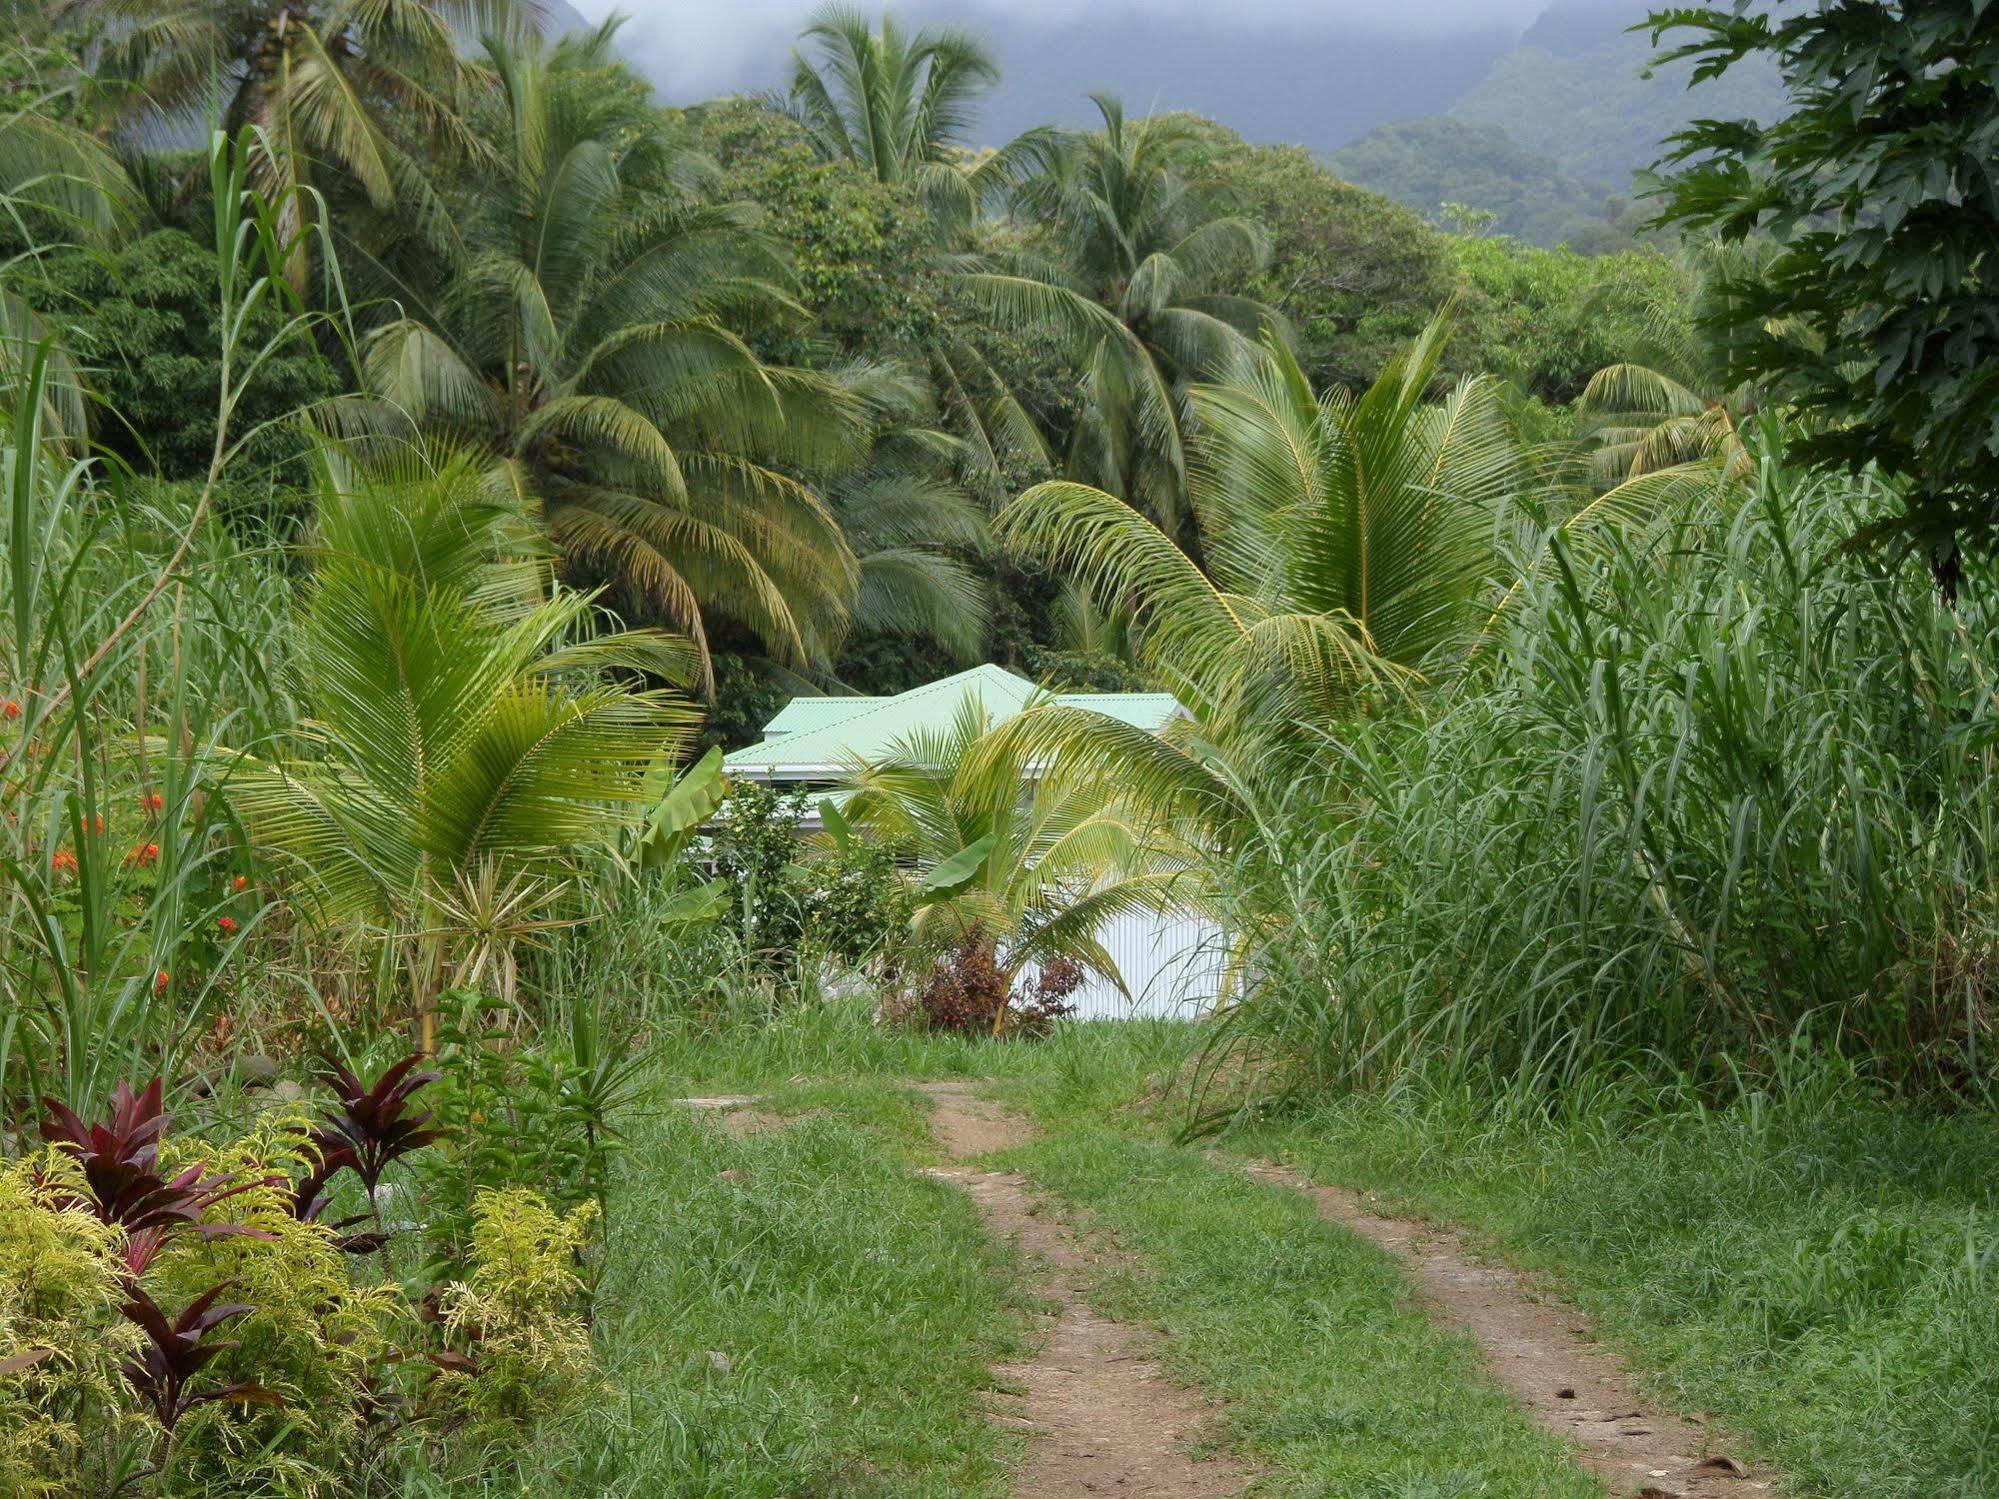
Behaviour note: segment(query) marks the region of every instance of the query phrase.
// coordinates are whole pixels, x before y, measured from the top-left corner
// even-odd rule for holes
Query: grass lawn
[[[1999,1134],[1989,1116],[1928,1117],[1866,1101],[1853,1091],[1808,1084],[1782,1103],[1758,1098],[1725,1110],[1602,1111],[1576,1122],[1495,1122],[1474,1107],[1356,1100],[1235,1144],[1287,1157],[1323,1180],[1372,1191],[1396,1208],[1466,1224],[1517,1263],[1552,1273],[1672,1405],[1716,1414],[1792,1477],[1791,1494],[1954,1498],[1999,1493]]]
[[[1298,1194],[1260,1186],[1197,1151],[1070,1121],[1015,1157],[1037,1186],[1061,1196],[1126,1251],[1103,1260],[1102,1303],[1111,1313],[1156,1327],[1168,1365],[1227,1404],[1229,1427],[1242,1448],[1273,1471],[1258,1492],[1346,1499],[1448,1499],[1476,1495],[1533,1495],[1540,1499],[1586,1499],[1604,1490],[1481,1375],[1470,1343],[1436,1328],[1409,1305],[1402,1273],[1385,1253],[1320,1219]]]
[[[1001,1495],[1009,1438],[982,1418],[987,1366],[1016,1352],[1025,1317],[1005,1251],[988,1243],[960,1194],[909,1169],[911,1140],[921,1136],[922,1116],[909,1094],[864,1084],[805,1089],[777,1106],[804,1110],[793,1122],[734,1138],[713,1118],[670,1107],[630,1123],[632,1143],[613,1202],[597,1328],[608,1390],[493,1491],[602,1496],[838,1496]]]
[[[1479,1375],[1469,1346],[1410,1311],[1399,1271],[1385,1254],[1318,1220],[1297,1196],[1252,1182],[1172,1135],[1185,1112],[1158,1108],[1158,1088],[1186,1055],[1186,1029],[1154,1024],[1071,1026],[1040,1045],[917,1038],[875,1030],[856,1012],[832,1006],[711,1033],[693,1030],[657,1038],[658,1102],[632,1125],[613,1213],[598,1328],[610,1391],[491,1490],[602,1495],[1001,1495],[1015,1441],[982,1418],[988,1366],[1020,1355],[1026,1319],[1020,1267],[986,1239],[964,1197],[914,1169],[933,1158],[912,1079],[966,1075],[1038,1119],[1043,1135],[1009,1160],[1122,1253],[1105,1256],[1095,1290],[1107,1310],[1158,1329],[1166,1363],[1224,1403],[1232,1442],[1271,1471],[1267,1492],[1433,1499],[1474,1494],[1590,1495],[1600,1490]],[[1792,1495],[1957,1496],[1999,1492],[1999,1134],[1977,1114],[1927,1119],[1809,1079],[1781,1102],[1641,1108],[1611,1097],[1569,1121],[1501,1119],[1465,1103],[1352,1100],[1226,1139],[1223,1148],[1286,1158],[1319,1178],[1376,1193],[1396,1210],[1455,1221],[1518,1264],[1550,1274],[1631,1357],[1640,1378],[1678,1409],[1710,1413],[1746,1440],[1738,1455],[1787,1473]],[[792,1122],[742,1138],[665,1100],[697,1093],[753,1093]]]

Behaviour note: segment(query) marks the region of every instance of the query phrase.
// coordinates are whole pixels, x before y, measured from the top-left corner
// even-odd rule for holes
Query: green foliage
[[[1436,215],[1448,201],[1495,213],[1494,231],[1538,244],[1550,245],[1573,240],[1581,230],[1606,223],[1613,190],[1569,175],[1554,160],[1521,146],[1500,131],[1445,117],[1427,117],[1383,125],[1323,158],[1327,169],[1427,215]]]
[[[561,1216],[534,1192],[519,1188],[494,1188],[474,1198],[468,1277],[445,1287],[441,1302],[446,1333],[474,1356],[475,1372],[445,1372],[446,1396],[479,1432],[563,1411],[587,1392],[593,1373],[588,1327],[582,1315],[584,1287],[575,1267],[597,1214],[593,1203]]]
[[[1252,146],[1221,125],[1206,126],[1214,145],[1205,151],[1207,169],[1228,186],[1243,211],[1260,222],[1270,236],[1269,262],[1248,285],[1251,294],[1283,314],[1290,324],[1300,363],[1315,385],[1369,385],[1399,345],[1415,334],[1450,294],[1454,276],[1443,240],[1411,212],[1379,194],[1334,176],[1299,146]]]
[[[1228,185],[1201,167],[1202,129],[1188,117],[1127,118],[1120,100],[1096,95],[1102,129],[1067,141],[1013,189],[1014,207],[1032,229],[1023,246],[994,253],[958,279],[958,287],[982,315],[1003,327],[1057,331],[1085,374],[1065,466],[1072,477],[1104,489],[1177,529],[1186,519],[1186,441],[1180,405],[1187,385],[1220,369],[1271,324],[1271,312],[1245,290],[1267,261],[1269,242],[1264,226],[1238,213]]]
[[[1517,593],[1484,668],[1420,718],[1347,725],[1324,784],[1271,792],[1259,824],[1282,830],[1282,848],[1256,902],[1283,912],[1255,959],[1268,981],[1239,1013],[1246,1033],[1278,1044],[1306,1083],[1363,1088],[1418,1075],[1489,1093],[1547,1095],[1616,1060],[1707,1074],[1727,1057],[1765,1059],[1800,1036],[1902,1086],[1983,1089],[1992,1077],[1994,1036],[1987,977],[1999,937],[1991,896],[1991,611],[1946,609],[1915,565],[1872,573],[1853,560],[1821,561],[1844,533],[1893,502],[1885,485],[1799,478],[1764,432],[1755,494],[1689,502],[1677,526],[1588,566],[1565,559]]]
[[[633,690],[608,674],[634,665],[684,680],[690,670],[684,643],[646,632],[584,634],[591,600],[563,588],[542,594],[543,570],[515,495],[485,484],[469,459],[406,456],[396,469],[351,468],[328,455],[319,500],[312,589],[299,616],[294,669],[314,727],[238,768],[228,792],[255,839],[294,881],[300,904],[323,921],[365,920],[384,936],[384,958],[403,966],[419,1013],[442,984],[447,962],[477,972],[527,929],[576,850],[605,843],[645,796],[645,774],[690,725],[685,701],[670,692]]]
[[[707,846],[704,857],[727,886],[734,927],[745,950],[765,968],[811,965],[828,956],[852,968],[871,967],[878,974],[892,974],[898,965],[911,907],[898,862],[900,843],[841,838],[809,852],[799,826],[812,797],[803,787],[786,793],[755,781],[736,781]]]
[[[1597,369],[1629,360],[1634,350],[1656,342],[1660,317],[1683,322],[1689,316],[1694,279],[1674,261],[1652,248],[1591,257],[1566,248],[1542,249],[1502,239],[1454,236],[1448,244],[1462,288],[1458,312],[1463,331],[1455,355],[1460,364],[1514,383],[1530,394],[1559,405],[1576,399]]]
[[[216,256],[185,232],[164,228],[112,253],[73,251],[44,259],[26,294],[37,299],[104,404],[96,412],[97,435],[105,447],[137,467],[172,479],[200,479],[207,473],[215,443],[217,414],[213,393],[220,387],[223,311],[216,305]],[[339,368],[308,340],[289,344],[261,363],[256,382],[232,415],[240,435],[255,433],[241,461],[282,483],[295,486],[306,477],[304,436],[283,419],[343,388]],[[281,309],[266,303],[250,311],[235,334],[258,345],[274,337],[285,319]]]
[[[713,191],[719,202],[754,202],[762,211],[762,229],[786,248],[801,304],[813,315],[809,325],[766,333],[758,340],[772,358],[798,362],[835,357],[880,356],[922,346],[937,335],[940,317],[931,254],[932,232],[926,211],[905,187],[880,180],[843,157],[826,158],[815,152],[802,125],[753,100],[736,98],[704,105],[691,114],[692,140],[715,158],[720,171]]]
[[[1976,0],[1931,4],[1862,0],[1841,6],[1775,14],[1751,7],[1665,10],[1653,19],[1653,33],[1690,32],[1671,55],[1692,62],[1697,77],[1729,77],[1776,62],[1784,77],[1787,111],[1768,126],[1751,119],[1703,120],[1677,136],[1679,170],[1664,184],[1662,217],[1738,242],[1768,234],[1780,247],[1727,278],[1704,326],[1724,348],[1730,380],[1754,381],[1808,415],[1814,426],[1795,447],[1798,458],[1859,471],[1874,465],[1907,485],[1902,516],[1875,526],[1875,534],[1901,532],[1925,551],[1947,593],[1956,587],[1960,539],[1983,546],[1999,531],[1999,338],[1990,254],[1999,219],[1999,183],[1988,168],[1999,141],[1999,98],[1989,82],[1999,63],[1999,33]]]
[[[342,427],[399,442],[416,430],[478,445],[492,455],[493,480],[534,501],[573,571],[616,580],[635,614],[668,622],[695,642],[706,679],[709,630],[731,627],[794,670],[824,661],[844,633],[858,574],[851,552],[820,496],[798,474],[835,471],[859,457],[869,433],[863,395],[845,379],[764,363],[745,337],[798,316],[782,251],[756,229],[754,208],[706,201],[678,178],[700,175],[666,116],[597,79],[608,37],[600,35],[547,50],[493,39],[500,93],[491,162],[460,176],[437,173],[463,201],[454,218],[455,243],[442,253],[407,241],[383,247],[374,274],[404,314],[372,332],[362,354],[371,401],[350,403],[337,415]]]
[[[975,929],[996,950],[1000,970],[1010,981],[1029,967],[1067,959],[1121,986],[1123,981],[1097,934],[1106,920],[1126,912],[1175,909],[1193,854],[1169,836],[1152,834],[1126,805],[1120,787],[1048,774],[1035,745],[990,728],[981,704],[968,697],[950,726],[911,734],[892,752],[849,773],[842,813],[856,832],[909,854],[918,872],[909,934],[912,957],[927,961],[964,948]]]

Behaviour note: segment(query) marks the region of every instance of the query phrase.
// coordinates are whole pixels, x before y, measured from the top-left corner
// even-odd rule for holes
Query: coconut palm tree
[[[1123,988],[1116,965],[1096,935],[1106,920],[1127,912],[1171,910],[1184,905],[1194,887],[1192,850],[1145,828],[1112,793],[1055,775],[996,736],[981,704],[972,699],[945,728],[912,734],[881,760],[852,768],[837,817],[849,828],[914,851],[919,897],[912,923],[912,946],[919,955],[935,957],[956,948],[976,929],[994,943],[1002,971],[1010,980],[1029,965],[1069,958]]]
[[[484,446],[517,492],[530,499],[571,564],[616,577],[634,606],[692,638],[705,663],[711,629],[724,622],[785,665],[803,669],[827,660],[845,629],[858,569],[836,518],[798,472],[836,472],[859,456],[867,436],[865,381],[765,365],[739,332],[798,314],[785,288],[788,267],[742,206],[709,204],[670,188],[676,149],[658,113],[631,94],[595,86],[607,32],[553,48],[492,42],[503,116],[492,164],[459,189],[455,258],[374,256],[365,272],[405,313],[367,337],[362,359],[372,402],[334,413],[349,429],[392,433],[400,421]]]
[[[1372,697],[1408,692],[1463,646],[1479,600],[1501,568],[1502,510],[1521,478],[1520,451],[1493,385],[1466,379],[1441,404],[1424,401],[1445,340],[1439,321],[1362,396],[1313,392],[1280,341],[1237,364],[1226,380],[1190,390],[1197,437],[1189,484],[1190,512],[1205,570],[1162,528],[1108,492],[1069,481],[1046,483],[1023,494],[996,522],[1000,538],[1065,570],[1100,606],[1126,612],[1144,658],[1203,719],[1325,723]]]
[[[1071,435],[1066,465],[1069,478],[1117,496],[1159,520],[1193,546],[1199,538],[1186,509],[1185,396],[1194,382],[1215,377],[1250,350],[1278,315],[1239,289],[1268,256],[1267,236],[1259,224],[1231,213],[1223,185],[1195,176],[1188,161],[1201,142],[1193,121],[1168,115],[1129,121],[1115,97],[1096,95],[1103,128],[1077,138],[1015,190],[1016,208],[1035,229],[1030,248],[969,269],[960,282],[991,314],[1009,324],[1058,326],[1072,342],[1085,372],[1082,411]]]
[[[1772,252],[1767,246],[1752,241],[1741,245],[1697,244],[1687,251],[1698,280],[1692,317],[1684,305],[1659,306],[1650,319],[1646,337],[1632,360],[1608,366],[1592,376],[1575,407],[1589,443],[1590,477],[1600,489],[1697,465],[1717,470],[1726,482],[1739,483],[1751,477],[1754,468],[1740,428],[1758,407],[1758,393],[1752,385],[1729,382],[1712,348],[1699,334],[1700,325],[1717,315],[1728,283],[1754,281]]]
[[[362,922],[385,938],[384,952],[403,966],[420,1014],[428,1007],[460,937],[490,946],[493,934],[468,930],[467,910],[531,908],[530,892],[562,877],[579,851],[608,844],[648,795],[647,771],[682,747],[699,717],[671,690],[636,691],[612,679],[606,668],[636,666],[684,682],[695,666],[686,642],[665,635],[588,633],[591,598],[550,584],[547,558],[517,496],[470,456],[408,450],[387,468],[360,466],[326,453],[310,549],[311,581],[292,642],[290,668],[306,717],[276,751],[243,758],[224,788],[254,840],[293,881],[301,905],[324,921]]]
[[[93,31],[102,75],[131,85],[130,99],[172,120],[214,106],[230,139],[255,126],[274,147],[261,159],[255,185],[274,202],[316,162],[338,171],[360,186],[373,206],[384,208],[403,194],[426,200],[420,169],[400,141],[469,149],[474,144],[458,113],[458,93],[473,75],[460,55],[459,36],[482,28],[531,29],[542,9],[537,0],[96,0],[54,0],[57,21]]]
[[[1066,135],[1053,127],[1035,127],[996,150],[973,150],[974,108],[999,81],[998,65],[982,39],[956,28],[905,30],[887,15],[874,28],[860,11],[835,3],[818,11],[801,34],[788,91],[771,102],[800,124],[821,159],[848,162],[884,183],[906,190],[926,208],[936,235],[937,267],[949,287],[970,241],[978,235],[980,209],[995,207],[1026,174],[1051,164]],[[1046,473],[1049,459],[1039,428],[994,365],[976,330],[946,317],[921,351],[943,418],[964,443],[958,462],[969,479],[994,499],[1009,468]]]
[[[1126,612],[1142,662],[1192,709],[1196,722],[1159,737],[1057,705],[1038,706],[999,728],[991,752],[1062,765],[1066,774],[1120,787],[1131,803],[1219,853],[1263,836],[1253,809],[1290,782],[1321,734],[1439,688],[1463,671],[1531,569],[1547,565],[1556,545],[1581,555],[1633,533],[1710,477],[1641,478],[1599,494],[1525,493],[1532,476],[1496,385],[1481,376],[1464,379],[1440,402],[1426,400],[1448,333],[1440,317],[1361,394],[1316,393],[1278,340],[1219,382],[1192,389],[1195,438],[1189,493],[1206,572],[1165,532],[1113,495],[1070,482],[1046,483],[1023,494],[995,520],[997,538],[1056,565],[1101,606]]]

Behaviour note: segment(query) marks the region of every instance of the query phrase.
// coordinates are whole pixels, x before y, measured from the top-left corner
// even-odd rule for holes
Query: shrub
[[[446,1287],[442,1300],[444,1327],[470,1364],[446,1368],[446,1397],[476,1426],[498,1421],[516,1421],[558,1410],[579,1395],[590,1380],[590,1349],[587,1325],[582,1315],[583,1283],[575,1267],[597,1214],[593,1203],[561,1216],[537,1193],[516,1187],[483,1191],[474,1203],[469,1278]]]
[[[1017,999],[1013,979],[1000,964],[995,944],[981,926],[973,925],[955,948],[938,960],[925,981],[894,1014],[933,1032],[978,1036],[1005,1033],[1035,1036],[1046,1034],[1055,1021],[1073,1012],[1065,1000],[1085,979],[1083,967],[1070,959],[1054,959],[1042,966]]]
[[[85,1469],[86,1439],[93,1448],[132,1423],[120,1415],[120,1359],[138,1349],[138,1331],[120,1318],[122,1232],[83,1205],[88,1188],[76,1163],[63,1153],[52,1151],[0,1165],[0,1494],[15,1496],[68,1495]]]

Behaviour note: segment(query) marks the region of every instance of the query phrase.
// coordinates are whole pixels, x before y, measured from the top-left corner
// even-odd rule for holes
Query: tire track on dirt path
[[[1101,1317],[1086,1301],[1085,1284],[1096,1257],[1052,1217],[1042,1213],[1020,1176],[958,1164],[932,1172],[967,1191],[993,1235],[1014,1240],[1045,1269],[1035,1289],[1048,1309],[1034,1359],[996,1371],[1001,1384],[1021,1390],[1019,1423],[1030,1435],[1029,1457],[1011,1485],[1016,1499],[1071,1499],[1075,1496],[1112,1495],[1141,1499],[1212,1499],[1239,1494],[1255,1474],[1227,1457],[1196,1461],[1186,1450],[1210,1424],[1214,1412],[1192,1391],[1171,1382],[1136,1330]],[[956,1163],[1026,1142],[1033,1133],[1027,1121],[982,1099],[961,1083],[919,1084],[933,1102],[932,1132]]]
[[[1713,1451],[1715,1439],[1698,1419],[1681,1419],[1642,1399],[1623,1362],[1590,1338],[1581,1312],[1563,1302],[1539,1299],[1513,1270],[1473,1260],[1452,1232],[1372,1213],[1350,1192],[1310,1181],[1295,1171],[1272,1162],[1235,1162],[1252,1179],[1298,1192],[1310,1200],[1322,1218],[1367,1239],[1400,1260],[1431,1316],[1477,1340],[1495,1380],[1542,1426],[1577,1443],[1586,1462],[1616,1495],[1663,1499],[1714,1499],[1775,1493],[1777,1486],[1770,1478],[1753,1476],[1738,1461]]]

